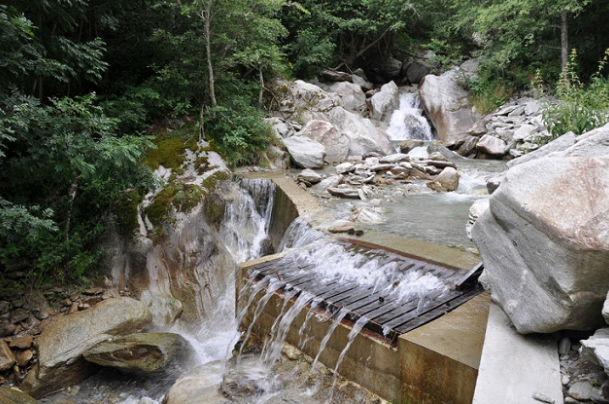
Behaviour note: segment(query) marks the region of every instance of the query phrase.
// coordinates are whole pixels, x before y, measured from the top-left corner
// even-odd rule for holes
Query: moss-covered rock
[[[171,214],[174,207],[177,212],[187,212],[191,210],[202,201],[205,194],[204,188],[200,187],[195,184],[188,184],[180,182],[173,182],[168,184],[158,193],[154,197],[153,201],[146,210],[147,217],[154,226],[158,226],[165,222],[172,222]]]

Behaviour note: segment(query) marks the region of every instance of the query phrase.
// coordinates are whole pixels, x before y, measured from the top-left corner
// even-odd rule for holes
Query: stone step
[[[560,367],[556,340],[550,336],[536,335],[521,335],[514,330],[508,318],[500,307],[493,303],[490,308],[486,334],[473,401],[473,404],[540,404],[544,403],[563,404],[562,386],[560,379]]]

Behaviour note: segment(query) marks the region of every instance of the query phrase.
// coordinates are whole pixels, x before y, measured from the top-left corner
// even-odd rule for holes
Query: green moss
[[[188,212],[198,205],[202,201],[205,194],[204,190],[200,187],[194,184],[174,183],[170,183],[154,197],[153,201],[146,210],[147,217],[154,226],[158,227],[165,223],[173,223],[171,215],[172,207],[179,212]]]
[[[195,162],[195,170],[196,168],[198,174],[202,176],[205,172],[209,170],[209,160],[207,156],[207,155],[198,156]]]
[[[148,150],[144,159],[144,163],[153,170],[157,169],[161,165],[167,168],[176,169],[184,163],[186,148],[196,153],[198,150],[198,145],[196,140],[197,136],[195,127],[191,124],[187,124],[172,132],[163,133],[156,136],[153,142],[157,148]]]
[[[114,210],[116,217],[116,225],[118,233],[124,236],[128,237],[133,235],[138,226],[138,222],[137,218],[139,205],[142,200],[142,196],[136,190],[132,189],[121,194],[115,204]]]

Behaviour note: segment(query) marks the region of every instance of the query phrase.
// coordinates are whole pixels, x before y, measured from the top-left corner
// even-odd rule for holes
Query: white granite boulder
[[[596,328],[602,322],[601,309],[609,288],[609,186],[609,154],[602,157],[572,157],[565,151],[563,156],[537,159],[511,168],[498,188],[490,198],[490,209],[484,212],[473,228],[472,235],[484,261],[485,269],[482,280],[491,291],[493,299],[499,303],[520,333],[548,333],[563,329],[587,330]]]

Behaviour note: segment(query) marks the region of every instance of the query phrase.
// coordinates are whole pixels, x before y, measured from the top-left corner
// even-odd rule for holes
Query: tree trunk
[[[203,8],[204,28],[204,33],[206,53],[208,73],[209,88],[211,107],[211,119],[215,119],[215,109],[217,105],[215,90],[214,67],[213,69],[211,46],[211,22],[213,6],[213,0],[208,0],[204,9]]]
[[[569,57],[568,40],[568,11],[564,9],[561,13],[561,64],[563,75],[567,73],[567,66]]]

